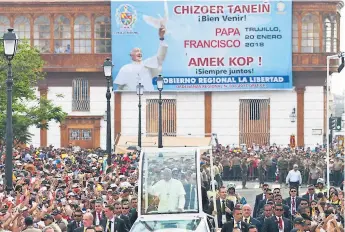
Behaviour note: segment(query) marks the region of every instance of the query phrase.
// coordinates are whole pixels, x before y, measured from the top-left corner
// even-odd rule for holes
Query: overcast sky
[[[340,74],[336,74],[332,75],[332,81],[331,79],[332,87],[332,92],[336,94],[343,94],[343,92],[345,89],[345,67],[342,72]],[[340,24],[341,30],[340,34],[341,32],[340,39],[341,37],[340,44],[340,48],[342,52],[345,52],[345,6],[342,10],[341,15],[341,26]]]

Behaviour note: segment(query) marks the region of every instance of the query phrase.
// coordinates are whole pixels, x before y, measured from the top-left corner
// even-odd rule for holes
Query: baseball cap
[[[55,216],[62,213],[60,210],[54,210],[52,213],[53,216]]]
[[[49,220],[47,219],[53,220],[54,218],[52,215],[48,214],[46,214],[42,219],[42,221]]]
[[[305,221],[302,217],[296,217],[293,222],[295,224],[304,225]]]
[[[30,216],[29,216],[25,218],[24,222],[26,226],[28,226],[33,225],[34,221],[32,217]]]

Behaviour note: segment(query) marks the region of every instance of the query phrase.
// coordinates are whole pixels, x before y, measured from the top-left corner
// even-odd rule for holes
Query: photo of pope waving
[[[118,90],[123,90],[136,91],[137,84],[141,83],[144,87],[144,91],[154,91],[154,87],[152,83],[152,79],[160,74],[162,70],[162,66],[166,56],[168,47],[164,40],[165,31],[166,31],[164,26],[159,27],[159,48],[157,54],[154,56],[144,60],[142,58],[142,52],[140,48],[133,48],[130,54],[132,62],[121,67],[114,81],[118,88]]]

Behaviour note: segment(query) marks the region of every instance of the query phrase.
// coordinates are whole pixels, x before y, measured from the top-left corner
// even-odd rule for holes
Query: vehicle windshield
[[[153,221],[139,221],[134,224],[131,230],[131,232],[153,231],[158,232],[176,232],[181,231],[185,232],[200,231],[208,231],[206,230],[200,230],[200,228],[205,229],[206,229],[206,225],[199,217],[198,219],[188,220],[175,220]]]
[[[142,215],[149,214],[161,214],[184,213],[197,213],[199,209],[197,172],[196,163],[197,152],[194,150],[180,152],[176,149],[171,151],[149,152],[143,152],[142,167],[141,194],[141,211]]]

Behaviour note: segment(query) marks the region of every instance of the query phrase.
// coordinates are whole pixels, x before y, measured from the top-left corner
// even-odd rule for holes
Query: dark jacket
[[[114,229],[114,231],[121,232],[128,232],[127,228],[126,228],[124,220],[121,219],[114,215],[115,219],[115,223],[112,223],[111,225]],[[105,232],[106,230],[106,228],[108,219],[104,218],[106,219],[103,219],[101,224],[104,229]]]
[[[74,232],[74,230],[78,228],[76,221],[70,221],[72,222],[68,223],[67,228],[67,232]]]
[[[217,199],[216,202],[217,215],[218,221],[218,226],[221,227],[222,227],[223,223],[222,222],[222,202],[221,204],[220,199]],[[233,202],[229,200],[225,200],[225,206],[229,208],[232,212],[234,208],[234,204]],[[213,202],[212,200],[209,209],[209,214],[212,215],[213,210],[214,212],[214,207]],[[226,220],[229,221],[232,219],[232,213],[225,213],[226,217]]]
[[[254,218],[259,216],[258,214],[257,216],[258,209],[257,209],[259,205],[260,201],[264,200],[263,199],[263,195],[265,194],[262,193],[257,195],[256,196],[255,203],[253,212],[253,216]]]
[[[263,216],[261,216],[255,219],[259,221],[261,225],[261,229],[262,229],[264,224],[267,219],[268,221],[268,218],[264,219],[266,218]]]
[[[302,199],[301,197],[295,197],[295,201],[296,205],[295,208],[297,213],[297,211],[299,206]],[[291,213],[291,197],[289,197],[285,199],[285,203],[289,208]]]
[[[92,212],[92,214],[94,219],[93,222],[94,225],[96,225],[96,217],[98,217],[98,214],[97,216],[96,211]],[[102,212],[101,217],[101,221],[105,219],[106,217],[104,212]]]
[[[80,227],[75,229],[74,228],[73,232],[84,232],[84,227]]]
[[[249,220],[247,223],[243,217],[243,221],[249,225],[255,225],[257,228],[259,232],[261,232],[262,224],[260,221],[252,217],[251,216]]]
[[[131,229],[131,223],[129,217],[130,216],[124,215],[121,214],[120,217],[124,222],[126,227],[128,231]]]
[[[265,205],[266,205],[268,201],[272,201],[273,200],[263,199],[265,200],[261,200],[258,205],[256,209],[257,209],[256,213],[256,217],[262,216],[261,215],[262,211],[263,210]],[[253,214],[254,216],[254,211]]]
[[[291,217],[291,212],[290,207],[285,204],[283,204],[284,214],[282,215],[286,218],[290,219]]]
[[[277,219],[276,216],[272,216],[272,217],[266,220],[263,226],[263,227],[262,231],[267,232],[279,232],[279,224]],[[283,217],[284,227],[284,232],[290,232],[292,228],[291,221],[288,219]]]
[[[232,220],[226,223],[222,226],[221,232],[233,232],[234,226],[234,221]],[[242,221],[241,224],[241,232],[248,232],[249,228],[248,230],[249,225]]]
[[[304,195],[302,195],[302,198],[307,200],[310,201],[310,194],[308,193]],[[317,200],[317,194],[314,193],[313,195],[313,199],[316,200]]]
[[[130,214],[129,216],[131,225],[133,225],[137,219],[138,215],[137,209],[133,208],[132,210],[131,208]]]

